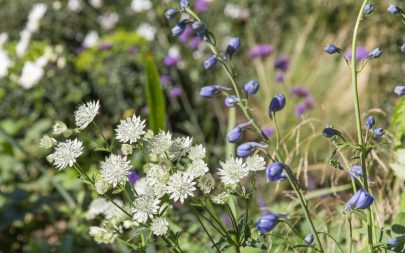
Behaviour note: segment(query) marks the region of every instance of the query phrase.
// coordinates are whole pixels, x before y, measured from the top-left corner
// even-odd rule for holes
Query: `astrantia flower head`
[[[108,230],[107,229],[95,226],[91,226],[90,229],[89,233],[90,235],[97,243],[110,244],[114,242],[117,236],[117,235]]]
[[[159,200],[158,200],[153,197],[149,195],[143,195],[135,199],[132,211],[133,215],[133,220],[140,223],[145,223],[149,218],[153,218],[154,215],[158,213],[159,207]]]
[[[172,136],[170,132],[168,132],[160,131],[157,135],[153,136],[148,142],[147,147],[150,152],[151,157],[152,156],[158,156],[165,157],[167,153],[171,147],[173,143]]]
[[[166,234],[168,230],[169,223],[167,221],[164,217],[158,217],[154,219],[153,219],[150,225],[150,229],[154,235],[158,236],[162,236]]]
[[[116,139],[120,141],[120,142],[127,143],[127,142],[131,144],[136,142],[145,132],[144,130],[145,126],[145,121],[135,115],[124,120],[121,120],[120,123],[115,130],[116,132]]]
[[[47,149],[54,147],[58,143],[57,140],[47,135],[45,135],[41,138],[40,142],[39,147]]]
[[[196,190],[195,185],[196,183],[192,181],[192,179],[189,175],[185,173],[177,172],[170,177],[168,184],[167,191],[170,196],[170,199],[173,199],[175,202],[179,200],[183,204],[185,199],[189,196],[194,196],[193,191],[195,191]]]
[[[211,196],[211,198],[212,202],[219,205],[223,205],[227,203],[229,199],[229,195],[230,196],[228,192],[224,191],[222,192]]]
[[[84,129],[92,122],[94,118],[97,114],[100,107],[99,102],[100,101],[92,101],[85,104],[80,105],[74,113],[75,120],[76,126],[80,128],[80,129]]]
[[[146,179],[149,185],[153,186],[158,183],[160,182],[165,183],[168,181],[170,174],[169,175],[169,170],[159,165],[155,164],[151,164],[149,169],[147,172],[147,174]]]
[[[213,177],[210,173],[208,173],[198,179],[197,185],[200,190],[204,193],[207,194],[211,192],[214,189],[215,185],[215,181]]]
[[[53,134],[56,135],[62,134],[66,132],[68,129],[65,123],[64,123],[60,121],[56,121],[53,126],[52,128],[53,130]]]
[[[193,161],[187,168],[186,172],[192,179],[197,178],[203,176],[207,171],[208,173],[209,169],[206,163],[202,160],[195,160],[197,161]]]
[[[100,163],[101,170],[101,174],[104,179],[105,180],[114,187],[116,187],[119,183],[124,182],[128,180],[128,176],[130,172],[131,167],[129,162],[126,157],[118,155],[112,154]]]
[[[53,162],[52,163],[59,169],[63,169],[67,167],[71,167],[75,163],[77,158],[81,155],[83,150],[82,143],[82,142],[76,139],[72,140],[68,140],[64,142],[61,142],[56,146],[55,151],[52,155]]]
[[[201,160],[205,158],[206,152],[206,151],[203,145],[200,144],[200,145],[193,146],[189,149],[188,154],[188,158],[192,160],[192,161]]]
[[[95,185],[96,192],[100,195],[102,195],[106,193],[108,191],[109,187],[109,183],[105,180],[103,178],[99,178],[101,179],[96,180]]]
[[[249,171],[261,171],[266,169],[265,165],[265,161],[263,157],[256,154],[252,156],[247,157],[246,162],[245,162]]]
[[[190,148],[193,142],[193,138],[189,137],[177,137],[173,142],[168,152],[168,154],[172,160],[176,160],[186,154]]]
[[[374,200],[374,197],[363,189],[360,189],[360,190],[356,192],[356,194],[351,197],[347,203],[343,211],[345,214],[352,210],[357,209],[366,209],[370,207]]]
[[[241,179],[247,176],[249,171],[246,164],[239,158],[232,158],[224,162],[221,161],[219,162],[222,168],[218,168],[218,175],[220,175],[221,179],[222,182],[226,185],[233,185],[239,183]]]

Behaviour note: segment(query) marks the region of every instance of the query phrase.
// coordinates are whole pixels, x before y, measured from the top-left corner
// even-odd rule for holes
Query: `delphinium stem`
[[[358,144],[360,147],[360,154],[364,186],[365,190],[370,193],[370,189],[368,183],[368,175],[366,165],[366,150],[364,146],[364,142],[362,128],[360,107],[358,89],[358,82],[357,75],[358,75],[356,55],[358,30],[360,23],[364,17],[363,9],[369,0],[364,0],[359,12],[354,29],[352,43],[352,54],[353,56],[351,61],[352,83],[353,94],[354,100],[356,120],[356,124],[358,139]],[[372,210],[373,209],[369,208],[367,217],[368,237],[368,244],[369,252],[372,253],[373,252],[374,236],[374,232],[373,215]]]

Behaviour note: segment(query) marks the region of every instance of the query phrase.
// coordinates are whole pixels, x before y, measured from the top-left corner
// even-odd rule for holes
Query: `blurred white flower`
[[[142,36],[146,39],[150,41],[154,40],[155,38],[156,30],[157,32],[156,28],[151,25],[147,23],[142,23],[138,28],[136,32],[137,32],[138,35]]]
[[[245,162],[249,171],[259,171],[264,170],[266,169],[265,165],[265,161],[263,157],[256,154],[252,156],[250,156],[248,157]]]
[[[133,217],[134,221],[141,223],[145,223],[149,218],[153,218],[154,215],[158,212],[159,206],[159,200],[158,200],[153,197],[149,195],[143,195],[135,199],[132,211],[133,213]]]
[[[92,238],[98,243],[110,244],[114,242],[117,236],[117,235],[112,232],[113,231],[108,231],[107,229],[95,226],[91,226],[90,229],[89,233]]]
[[[192,181],[192,179],[189,175],[179,172],[177,172],[170,177],[168,184],[167,191],[170,196],[170,199],[173,199],[175,202],[179,200],[183,204],[185,199],[189,196],[194,196],[193,191],[195,191],[196,190],[195,185],[196,183]]]
[[[40,147],[47,149],[54,147],[58,143],[57,140],[47,135],[45,135],[41,138],[39,146]]]
[[[72,140],[68,140],[64,142],[61,142],[56,146],[55,151],[52,155],[53,163],[59,170],[65,168],[69,166],[70,168],[75,163],[77,158],[81,155],[83,150],[82,143],[82,142],[76,139]]]
[[[128,180],[128,176],[130,173],[131,165],[130,167],[130,163],[125,157],[118,155],[111,154],[110,156],[100,163],[101,170],[100,173],[104,180],[115,187],[120,183]]]
[[[149,0],[132,0],[131,7],[133,11],[137,13],[142,12],[148,10],[152,8],[152,2]]]
[[[130,144],[135,143],[136,143],[139,138],[146,132],[144,131],[145,125],[145,120],[141,120],[141,118],[136,116],[136,115],[131,116],[133,117],[128,117],[127,119],[123,120],[120,121],[120,123],[115,130],[116,132],[116,139],[121,142],[125,143],[129,142]]]
[[[40,65],[35,63],[36,62],[27,61],[24,65],[22,71],[22,73],[19,79],[18,78],[18,83],[25,89],[29,89],[31,88],[40,81],[44,74],[44,70],[43,69]]]
[[[55,121],[55,122],[52,128],[53,130],[53,134],[56,135],[62,134],[66,131],[67,131],[68,128],[67,128],[66,124],[60,121]]]
[[[8,69],[12,66],[12,62],[9,57],[6,51],[1,48],[0,49],[0,78],[4,77],[8,75]]]
[[[225,5],[224,12],[225,16],[227,16],[234,19],[246,19],[249,15],[249,13],[247,9],[243,9],[239,6],[234,4],[229,3]]]
[[[76,126],[80,128],[80,129],[84,129],[92,122],[94,118],[97,114],[100,107],[99,102],[100,101],[92,101],[85,104],[80,105],[76,110],[74,113],[75,121]]]
[[[73,11],[74,12],[79,12],[81,11],[83,7],[82,5],[82,1],[80,0],[69,0],[68,4],[67,5],[69,10]]]
[[[88,33],[87,34],[82,43],[82,46],[86,48],[91,48],[97,45],[97,44],[99,40],[99,36],[97,32],[93,30]]]
[[[240,180],[246,176],[248,176],[247,175],[249,171],[245,163],[243,163],[242,159],[238,158],[232,158],[224,162],[221,161],[219,162],[222,168],[218,169],[219,170],[218,174],[220,175],[222,182],[226,185],[232,185],[240,182]]]
[[[105,194],[108,191],[109,187],[109,183],[103,178],[99,178],[101,179],[96,180],[95,185],[96,192],[101,195]]]
[[[111,13],[106,13],[98,17],[98,21],[102,28],[102,29],[106,30],[110,30],[115,27],[116,24],[119,20],[119,16],[118,14],[114,12],[109,12]]]
[[[90,0],[90,5],[95,8],[101,8],[103,4],[103,1],[101,0]]]
[[[165,235],[167,233],[168,229],[168,225],[169,225],[167,221],[164,217],[158,217],[154,219],[153,219],[150,226],[150,229],[154,235],[159,236]]]

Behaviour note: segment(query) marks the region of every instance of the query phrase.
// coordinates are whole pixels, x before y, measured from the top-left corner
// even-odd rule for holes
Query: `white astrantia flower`
[[[67,140],[64,142],[60,142],[55,148],[55,152],[51,154],[53,162],[52,162],[59,170],[67,167],[71,167],[75,163],[77,158],[81,155],[83,151],[82,142],[76,139],[72,140]]]
[[[3,49],[3,44],[7,38],[7,34],[3,33],[1,34],[0,35],[0,78],[7,76],[8,72],[8,70],[13,64],[6,51],[6,50]],[[1,38],[2,37],[4,38]],[[4,41],[1,41],[2,40]]]
[[[209,171],[209,169],[206,163],[202,160],[194,160],[196,161],[192,161],[192,163],[187,167],[186,174],[188,174],[192,179],[197,178],[204,175],[205,173]]]
[[[266,163],[264,158],[263,157],[256,154],[252,156],[250,156],[248,157],[245,162],[249,171],[261,171],[266,169],[265,164]]]
[[[111,231],[107,230],[107,229],[95,226],[91,226],[90,229],[89,233],[90,235],[97,243],[110,244],[114,242],[117,236],[116,234],[115,234]]]
[[[198,179],[197,185],[202,192],[206,194],[210,193],[215,187],[215,181],[211,174],[209,173],[208,173],[203,176],[199,178]]]
[[[153,190],[153,193],[156,198],[160,198],[167,193],[167,189],[168,187],[166,183],[167,182],[156,182],[153,187],[150,188]]]
[[[98,198],[93,200],[92,200],[87,211],[86,216],[87,219],[93,219],[97,216],[105,213],[106,209],[110,207],[109,203],[108,202],[105,198]]]
[[[54,147],[58,143],[57,140],[47,135],[45,135],[41,138],[40,142],[39,147],[47,149]]]
[[[143,195],[138,197],[134,200],[134,204],[132,209],[133,215],[133,220],[140,223],[145,223],[149,218],[153,218],[154,215],[158,213],[159,207],[159,200],[158,200],[152,196],[148,195]]]
[[[204,159],[206,155],[206,151],[202,144],[198,145],[196,145],[191,147],[188,152],[188,156],[191,160],[195,161],[196,160],[200,160]]]
[[[130,174],[130,170],[131,168],[130,163],[125,156],[115,155],[116,154],[112,154],[100,163],[101,170],[100,173],[101,175],[107,182],[115,187],[120,183],[128,180],[128,175]]]
[[[108,190],[110,185],[109,184],[104,178],[99,178],[101,179],[96,180],[95,185],[96,192],[100,195],[101,195],[105,194]]]
[[[133,117],[128,117],[127,119],[123,120],[120,121],[120,123],[115,130],[116,132],[116,139],[121,142],[125,143],[129,142],[130,144],[135,143],[136,143],[139,138],[146,132],[144,131],[145,125],[145,120],[141,120],[141,118],[136,116],[136,115],[131,116]]]
[[[242,159],[238,158],[232,158],[224,162],[220,161],[220,164],[222,168],[218,169],[219,170],[218,174],[220,175],[222,182],[226,185],[232,185],[240,182],[240,180],[246,176],[248,176],[247,175],[249,171],[245,163],[243,163]]]
[[[140,24],[137,30],[137,34],[143,37],[149,41],[151,41],[155,39],[155,35],[157,30],[156,27],[153,26],[147,23],[143,23],[141,24]]]
[[[151,156],[157,156],[166,157],[167,153],[171,147],[173,142],[172,137],[170,132],[165,133],[164,131],[160,131],[157,135],[153,136],[148,142],[147,146]]]
[[[174,160],[175,160],[181,157],[187,153],[190,148],[192,144],[193,140],[191,137],[177,137],[173,142],[168,153],[169,154],[171,159]]]
[[[159,236],[165,235],[166,234],[168,230],[169,224],[165,218],[163,217],[158,217],[154,219],[153,219],[150,225],[150,229],[154,235]]]
[[[149,0],[132,0],[131,7],[133,11],[137,13],[142,12],[148,10],[152,8],[152,2]]]
[[[169,170],[168,170],[157,164],[150,164],[150,167],[146,174],[146,179],[149,185],[153,186],[158,183],[166,183],[170,177]]]
[[[74,113],[75,121],[76,126],[80,128],[82,130],[86,128],[93,120],[97,114],[100,107],[99,101],[93,101],[80,105]]]
[[[133,149],[132,145],[128,144],[122,144],[121,147],[121,151],[123,155],[127,156],[132,154],[133,153]]]
[[[193,191],[194,191],[196,190],[195,185],[196,183],[191,180],[193,180],[189,175],[185,173],[177,172],[170,177],[168,184],[167,191],[170,196],[170,199],[173,199],[175,202],[179,200],[183,204],[185,199],[189,196],[194,196]]]
[[[229,193],[225,191],[220,193],[219,193],[211,196],[211,199],[213,203],[217,204],[222,205],[227,203],[229,199]]]
[[[87,34],[84,39],[82,43],[82,46],[86,48],[91,48],[96,46],[99,40],[99,36],[97,32],[93,30],[88,33]]]
[[[53,130],[53,134],[56,135],[62,134],[66,131],[68,130],[68,129],[65,123],[64,123],[60,121],[56,121],[53,126],[52,128]]]
[[[138,179],[138,181],[136,181],[136,183],[134,187],[138,195],[153,195],[154,193],[154,187],[147,182],[147,178],[145,177]]]

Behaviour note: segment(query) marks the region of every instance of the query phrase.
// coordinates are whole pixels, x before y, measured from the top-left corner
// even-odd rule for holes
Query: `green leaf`
[[[405,214],[404,212],[400,212],[395,218],[391,227],[393,234],[393,235],[397,237],[405,235]]]
[[[153,60],[152,56],[148,55],[145,57],[146,63],[146,73],[147,77],[146,96],[147,103],[149,110],[149,125],[153,132],[156,133],[160,130],[165,130],[165,123],[166,111],[164,95],[161,87],[159,75],[157,68]]]

